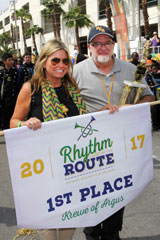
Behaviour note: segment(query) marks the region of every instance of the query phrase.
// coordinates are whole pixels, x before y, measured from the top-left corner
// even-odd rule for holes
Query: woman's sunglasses
[[[51,64],[54,66],[58,64],[58,62],[59,64],[61,60],[63,64],[67,66],[68,66],[69,62],[69,59],[67,58],[62,59],[58,58],[54,58],[52,59],[51,60]]]

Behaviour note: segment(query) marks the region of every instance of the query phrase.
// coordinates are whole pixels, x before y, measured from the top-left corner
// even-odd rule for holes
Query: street
[[[137,198],[131,203],[127,205],[125,211],[123,229],[121,233],[121,238],[124,240],[160,240],[160,130],[153,133],[153,150],[154,172],[154,177],[150,185],[148,185],[141,195]],[[11,240],[15,237],[17,230],[14,203],[11,182],[6,151],[5,146],[5,142],[4,137],[0,137],[0,240]],[[77,229],[74,235],[73,240],[85,240],[83,229]],[[25,238],[26,240],[31,238]],[[22,239],[21,237],[17,239]]]

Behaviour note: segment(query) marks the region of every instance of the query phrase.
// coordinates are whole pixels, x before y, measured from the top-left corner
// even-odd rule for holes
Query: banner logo
[[[87,137],[88,135],[92,135],[94,131],[98,132],[98,130],[92,128],[92,127],[91,123],[96,120],[93,116],[91,116],[91,120],[89,122],[85,127],[78,125],[78,123],[75,124],[75,129],[78,128],[82,129],[81,130],[81,133],[77,140],[79,141],[81,137]]]

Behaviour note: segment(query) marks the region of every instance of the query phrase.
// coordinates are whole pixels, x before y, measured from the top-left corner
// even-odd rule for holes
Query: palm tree
[[[43,4],[45,7],[42,11],[42,16],[49,18],[51,18],[52,16],[53,28],[54,35],[56,38],[60,38],[60,17],[64,12],[64,11],[61,6],[62,5],[67,1],[65,0],[45,0],[43,3]]]
[[[77,6],[75,7],[70,9],[68,12],[64,13],[63,19],[66,23],[66,27],[71,28],[75,28],[76,40],[79,52],[81,53],[79,37],[79,28],[87,27],[91,27],[93,26],[93,22],[90,20],[88,15],[84,14],[81,13],[81,8]]]
[[[7,43],[11,41],[11,38],[8,33],[5,32],[1,34],[0,37],[0,45],[3,46],[7,45]]]
[[[14,36],[14,28],[12,23],[10,26],[11,32],[11,36],[13,47],[14,50],[15,48],[15,46],[14,39],[15,41]]]
[[[147,7],[147,0],[142,0],[142,8],[144,20],[144,28],[145,36],[148,35],[150,36],[150,30],[149,19]]]
[[[12,54],[12,55],[16,53],[16,50],[12,48],[8,47],[8,45],[6,45],[2,46],[2,48],[0,50],[0,59],[2,57],[4,53],[8,53]]]
[[[18,10],[16,10],[16,15],[17,19],[20,19],[21,20],[22,32],[23,36],[24,46],[25,52],[27,49],[25,34],[25,29],[24,24],[27,20],[31,20],[31,14],[28,12],[23,8],[22,8]]]
[[[110,4],[110,1],[109,0],[105,0],[106,6],[106,11],[107,25],[110,30],[113,31],[112,24],[111,15],[112,17],[112,12]]]
[[[33,45],[36,52],[38,53],[36,42],[35,38],[35,34],[37,34],[41,33],[42,34],[43,33],[43,29],[37,25],[33,25],[33,27],[27,29],[26,34],[26,36],[30,35],[28,36],[32,35]]]

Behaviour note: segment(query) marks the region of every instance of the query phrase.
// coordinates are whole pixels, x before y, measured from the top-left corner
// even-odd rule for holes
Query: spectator
[[[77,45],[74,45],[74,49],[73,56],[75,58],[77,58],[78,53],[79,53]]]
[[[145,37],[146,41],[144,45],[144,48],[151,46],[151,41],[149,35],[146,35]]]
[[[152,59],[152,55],[150,53],[147,57],[146,62],[146,67],[149,72],[152,64],[153,64]]]
[[[23,56],[24,63],[23,63],[22,67],[23,73],[23,77],[22,77],[24,82],[25,82],[31,79],[33,75],[34,71],[34,65],[31,61],[31,54],[26,52]]]
[[[153,38],[151,42],[151,43],[154,48],[154,53],[158,53],[158,47],[156,46],[160,45],[160,38],[158,37],[158,33],[157,32],[153,32]]]
[[[17,97],[20,87],[18,84],[18,72],[17,68],[13,67],[14,62],[12,54],[6,53],[4,55],[3,53],[2,59],[4,64],[4,68],[0,70],[0,89],[1,97],[0,95],[1,107],[1,128],[4,129],[8,129],[9,127],[9,125],[10,119],[13,113]]]
[[[78,63],[88,58],[83,54],[79,53],[78,52],[77,59],[76,63]]]
[[[131,58],[130,62],[135,65],[138,65],[140,63],[139,58],[139,54],[137,52],[133,52],[131,56]]]
[[[158,65],[153,64],[151,67],[150,71],[147,71],[146,78],[147,83],[151,89],[154,94],[156,100],[160,100],[160,73],[158,73],[159,67],[158,69]],[[157,131],[160,127],[160,105],[158,104],[159,105],[152,106],[151,109],[152,125],[152,129],[153,131]]]
[[[23,63],[23,58],[22,57],[18,57],[17,60],[17,68],[20,69],[18,68],[22,67]]]

